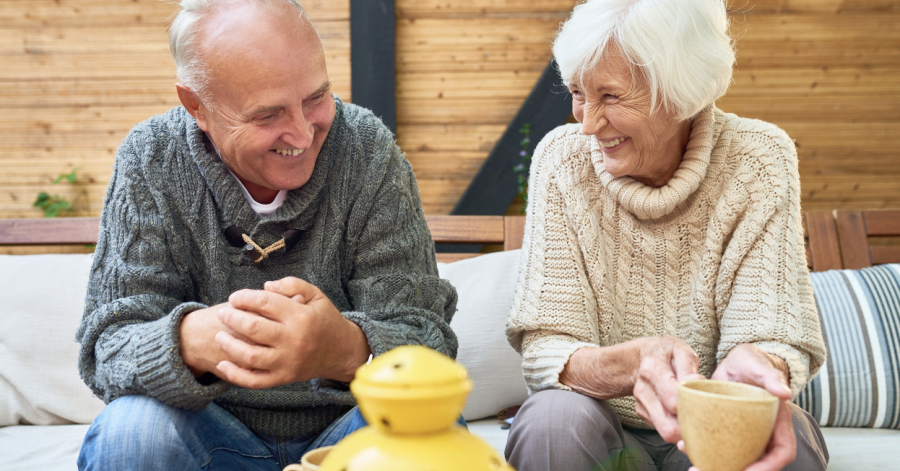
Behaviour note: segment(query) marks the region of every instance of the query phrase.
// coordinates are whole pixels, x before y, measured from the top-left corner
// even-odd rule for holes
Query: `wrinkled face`
[[[207,94],[212,110],[202,105],[196,117],[199,126],[212,140],[226,165],[238,176],[252,194],[274,190],[290,190],[304,185],[311,176],[319,153],[335,116],[335,105],[326,68],[323,48],[312,26],[294,10],[286,6],[278,14],[249,4],[230,4],[234,7],[212,13],[205,19],[198,35],[199,54],[208,64],[209,76]]]
[[[659,109],[651,117],[651,91],[639,74],[633,74],[627,60],[615,52],[608,52],[591,75],[586,76],[582,83],[570,83],[568,87],[573,97],[573,115],[582,125],[583,133],[597,139],[604,153],[603,164],[606,171],[614,176],[630,176],[647,184],[659,186],[665,183],[680,163],[690,130],[690,121],[679,122],[663,109]]]

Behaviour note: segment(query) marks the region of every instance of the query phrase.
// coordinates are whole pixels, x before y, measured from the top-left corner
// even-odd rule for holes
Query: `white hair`
[[[285,4],[297,10],[300,16],[308,19],[298,0],[181,0],[178,4],[180,8],[169,29],[169,43],[176,67],[176,75],[179,81],[199,95],[202,100],[209,102],[206,93],[206,87],[208,83],[208,65],[203,58],[198,55],[196,47],[197,25],[209,12],[222,5],[239,1],[250,2],[266,8],[274,10],[276,5]]]
[[[647,82],[651,92],[651,109],[655,112],[661,105],[681,120],[689,119],[724,95],[731,81],[735,54],[732,40],[728,34],[728,20],[724,0],[588,0],[575,7],[568,20],[561,26],[553,45],[553,53],[562,79],[566,84],[573,83],[580,84],[599,64],[611,44],[618,49]]]

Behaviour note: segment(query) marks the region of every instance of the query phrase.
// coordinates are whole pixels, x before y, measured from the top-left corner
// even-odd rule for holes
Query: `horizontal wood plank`
[[[890,263],[900,263],[900,247],[894,246],[870,246],[871,252],[872,262],[874,265]]]
[[[866,231],[869,236],[900,236],[900,210],[892,210],[890,211],[866,211],[864,214]]]
[[[469,243],[473,244],[504,243],[504,221],[502,216],[427,216],[426,218],[434,243]]]
[[[0,244],[9,245],[35,245],[58,244],[91,244],[96,243],[99,231],[99,218],[60,218],[38,219],[0,219]]]
[[[442,263],[450,263],[462,260],[473,258],[482,255],[484,255],[480,253],[435,253],[437,262]]]

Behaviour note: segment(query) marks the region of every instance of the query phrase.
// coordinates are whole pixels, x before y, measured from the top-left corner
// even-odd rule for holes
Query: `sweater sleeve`
[[[736,267],[724,267],[726,271],[735,270],[734,281],[719,321],[721,335],[716,360],[721,362],[731,349],[741,343],[751,343],[766,352],[784,359],[790,371],[790,387],[794,395],[798,394],[817,372],[825,358],[825,349],[806,263],[800,208],[799,176],[794,145],[783,131],[777,130],[774,136],[756,134],[751,138],[761,141],[759,147],[768,150],[769,156],[757,160],[761,163],[755,181],[748,182],[751,201],[747,216],[738,227],[726,251],[746,252]],[[725,299],[723,290],[717,297]],[[739,259],[725,256],[724,260]]]
[[[147,395],[172,406],[194,410],[200,409],[229,388],[226,382],[218,381],[210,385],[200,385],[183,363],[179,348],[179,328],[184,315],[205,305],[188,301],[191,283],[185,281],[171,258],[163,217],[156,204],[141,161],[145,154],[165,150],[157,149],[149,124],[142,124],[126,137],[119,149],[105,202],[98,241],[90,275],[84,315],[76,336],[81,344],[79,366],[81,376],[94,393],[107,402],[126,395]]]
[[[351,276],[346,284],[352,311],[342,313],[345,317],[359,325],[365,334],[373,354],[378,356],[400,345],[424,345],[455,359],[459,345],[449,323],[456,309],[457,292],[449,282],[439,278],[431,235],[426,223],[411,165],[403,156],[389,132],[385,127],[375,140],[376,156],[367,164],[366,179],[349,218],[347,232],[353,243]]]
[[[553,154],[564,145],[554,139],[559,135],[558,131],[546,136],[535,150],[529,185],[529,195],[521,264],[514,303],[507,321],[507,334],[510,344],[523,356],[523,374],[530,393],[547,389],[571,389],[558,380],[571,354],[582,347],[599,345],[600,340],[596,301],[589,283],[584,261],[575,232],[567,217],[562,193],[554,175]]]

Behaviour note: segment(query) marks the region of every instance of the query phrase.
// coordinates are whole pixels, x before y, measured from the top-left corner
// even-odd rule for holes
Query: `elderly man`
[[[403,344],[422,344],[455,357],[458,342],[448,324],[457,300],[453,287],[438,278],[431,239],[423,215],[413,173],[385,126],[367,110],[341,102],[332,94],[321,41],[296,0],[184,0],[170,30],[170,43],[178,71],[177,93],[183,106],[138,124],[120,146],[107,195],[83,320],[77,336],[82,345],[79,369],[88,386],[109,404],[89,429],[78,462],[80,469],[204,469],[279,470],[312,448],[332,444],[364,424],[346,384],[367,359]]]

